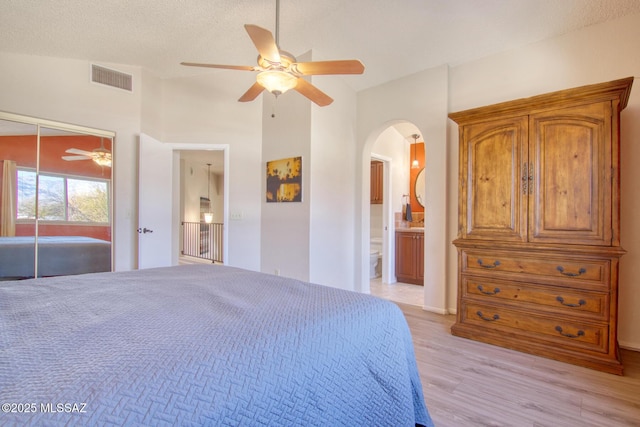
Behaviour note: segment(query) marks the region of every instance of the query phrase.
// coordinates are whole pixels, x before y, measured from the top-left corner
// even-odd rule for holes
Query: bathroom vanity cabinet
[[[412,229],[396,230],[396,248],[395,259],[396,277],[399,282],[423,285],[424,279],[424,231],[412,231]]]
[[[370,204],[383,204],[383,163],[380,161],[371,161],[371,178],[370,189],[371,193]]]

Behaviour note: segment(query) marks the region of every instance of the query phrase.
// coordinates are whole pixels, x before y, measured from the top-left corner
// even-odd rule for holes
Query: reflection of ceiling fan
[[[103,138],[101,138],[101,143],[100,147],[95,149],[91,151],[87,151],[75,148],[66,149],[66,153],[75,154],[74,156],[63,156],[62,159],[67,161],[88,160],[93,160],[97,164],[101,166],[111,167],[112,161],[112,157],[111,152],[104,147]]]
[[[275,40],[270,31],[255,25],[245,24],[245,28],[259,53],[256,66],[245,66],[223,65],[184,62],[180,64],[187,66],[216,68],[251,71],[259,71],[255,83],[240,97],[239,102],[253,101],[266,89],[277,97],[292,88],[320,106],[327,106],[334,100],[301,77],[311,75],[362,74],[365,66],[358,60],[317,61],[313,62],[296,62],[296,58],[292,54],[279,49],[279,0],[276,0],[276,36]]]

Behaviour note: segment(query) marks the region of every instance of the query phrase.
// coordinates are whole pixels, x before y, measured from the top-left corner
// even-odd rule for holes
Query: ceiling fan
[[[101,143],[100,147],[90,151],[83,150],[75,148],[71,148],[66,150],[65,152],[71,154],[76,154],[73,156],[63,156],[62,159],[68,161],[89,160],[93,160],[97,164],[101,166],[111,167],[112,161],[112,156],[111,152],[104,147],[103,137],[101,139]]]
[[[265,89],[277,97],[291,89],[295,90],[321,107],[332,103],[333,99],[303,78],[304,76],[317,75],[362,74],[365,66],[358,60],[338,60],[330,61],[298,62],[293,55],[279,48],[279,0],[276,0],[276,39],[269,30],[250,24],[245,24],[244,27],[259,53],[257,60],[257,66],[244,66],[209,64],[182,62],[181,64],[187,66],[215,68],[250,71],[259,71],[255,83],[239,98],[239,102],[254,101]]]

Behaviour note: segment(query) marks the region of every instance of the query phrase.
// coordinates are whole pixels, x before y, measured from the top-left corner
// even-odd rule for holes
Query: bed
[[[38,244],[38,277],[79,274],[111,271],[111,242],[82,236],[39,236],[37,240]],[[33,236],[17,236],[15,237],[0,237],[0,277],[8,278],[23,278],[34,277],[34,263],[35,241]]]
[[[0,425],[105,425],[340,426],[433,426],[424,401],[409,328],[400,309],[393,303],[367,295],[221,265],[188,265],[124,272],[104,273],[0,282]]]

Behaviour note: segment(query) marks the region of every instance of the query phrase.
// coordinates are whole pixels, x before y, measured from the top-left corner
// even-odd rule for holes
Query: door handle
[[[153,233],[153,230],[149,229],[148,230],[145,226],[144,228],[138,228],[137,231],[140,234],[145,233],[143,234],[149,233]]]

